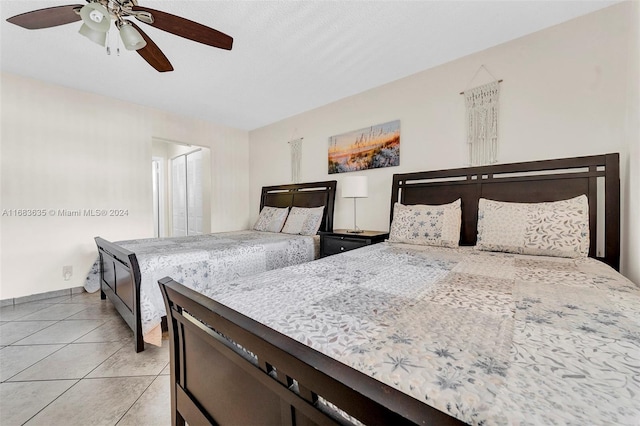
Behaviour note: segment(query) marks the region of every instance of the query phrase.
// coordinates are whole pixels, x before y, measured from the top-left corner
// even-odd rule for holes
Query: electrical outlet
[[[65,265],[67,266],[63,266],[62,274],[65,281],[69,281],[73,274],[73,267],[70,265]]]

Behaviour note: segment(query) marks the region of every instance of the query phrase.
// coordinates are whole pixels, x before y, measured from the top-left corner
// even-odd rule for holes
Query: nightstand
[[[364,231],[360,233],[350,233],[345,229],[339,229],[332,232],[320,232],[320,257],[324,257],[344,252],[377,243],[382,242],[389,237],[389,233],[378,231]]]

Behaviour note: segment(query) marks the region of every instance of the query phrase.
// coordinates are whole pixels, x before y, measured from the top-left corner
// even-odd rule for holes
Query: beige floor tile
[[[54,324],[57,321],[15,321],[4,323],[0,326],[0,345],[6,346],[16,342]]]
[[[73,303],[57,303],[59,304],[50,305],[46,308],[25,316],[19,319],[24,321],[31,320],[63,320],[88,308],[87,305],[80,303],[79,304]]]
[[[115,425],[119,423],[130,425],[170,425],[169,358],[169,342],[164,340],[161,348],[147,344],[144,352],[136,354],[133,348],[133,333],[108,300],[102,302],[98,293],[78,293],[71,295],[0,307],[0,425],[20,425],[26,421],[30,425]]]
[[[129,345],[123,347],[116,353],[88,375],[87,377],[93,378],[98,377],[114,377],[129,376],[156,375],[160,374],[167,364],[169,360],[169,345],[168,341],[163,341],[163,347],[157,347],[153,345],[147,344],[144,351],[139,353],[135,352],[133,347]]]
[[[110,320],[106,322],[74,342],[75,343],[100,342],[125,342],[133,348],[133,332],[125,322],[119,317]]]
[[[105,301],[101,301],[99,292],[91,293],[85,292],[81,292],[83,293],[72,294],[70,298],[66,301],[62,301],[61,303],[82,303],[86,304],[89,303],[93,303],[97,304],[107,302]]]
[[[0,349],[0,382],[4,382],[13,376],[28,368],[65,346],[60,344],[58,345],[46,345],[24,346],[8,346]]]
[[[36,300],[38,303],[55,304],[64,302],[68,302],[71,300],[71,296],[68,292],[67,294],[59,296],[42,299]]]
[[[120,377],[115,378],[84,379],[79,382],[25,424],[31,426],[42,425],[46,426],[57,425],[73,426],[100,425],[115,425],[149,386],[155,377]]]
[[[24,317],[33,313],[47,308],[52,305],[44,303],[38,302],[30,302],[32,303],[27,303],[15,305],[0,307],[0,320],[5,321],[13,321]]]
[[[80,338],[104,324],[105,320],[84,320],[82,321],[60,321],[41,331],[35,333],[25,338],[14,343],[14,344],[19,345],[44,344],[70,343]]]
[[[109,319],[119,315],[112,303],[105,303],[87,304],[87,308],[77,313],[66,318],[67,320],[88,319]]]
[[[112,342],[110,343],[92,343],[74,344],[68,345],[44,359],[11,378],[11,381],[44,380],[69,379],[79,379],[84,377],[120,349],[121,344]]]
[[[15,425],[20,425],[27,421],[77,382],[76,380],[62,380],[56,381],[21,382],[15,383],[8,382],[0,384],[0,424],[8,426]]]
[[[170,375],[170,363],[168,362],[166,366],[162,371],[160,374],[163,375]]]
[[[171,426],[170,386],[170,377],[166,376],[158,376],[126,414],[118,424],[118,426]]]

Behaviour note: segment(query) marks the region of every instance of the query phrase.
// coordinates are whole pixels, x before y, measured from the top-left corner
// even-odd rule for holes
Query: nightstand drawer
[[[326,237],[324,240],[324,255],[330,255],[339,253],[351,250],[362,247],[368,245],[368,242],[365,240],[354,239],[350,239],[346,237]]]
[[[351,233],[345,229],[339,229],[332,232],[320,232],[320,257],[324,257],[345,252],[362,247],[382,242],[389,236],[389,232],[375,231],[362,231],[358,233]]]

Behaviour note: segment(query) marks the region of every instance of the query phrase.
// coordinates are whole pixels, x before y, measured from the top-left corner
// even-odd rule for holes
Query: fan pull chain
[[[112,44],[111,35],[111,31],[107,31],[106,46],[106,51],[107,55],[111,55],[111,42]],[[120,38],[116,36],[116,43],[115,50],[116,56],[120,56]]]

